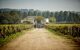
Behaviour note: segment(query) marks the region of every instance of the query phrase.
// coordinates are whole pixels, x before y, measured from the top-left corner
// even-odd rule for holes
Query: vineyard
[[[79,42],[80,38],[79,40],[80,34],[80,24],[48,24],[44,26],[46,27],[46,28],[56,32],[60,32],[60,34],[70,36],[77,39]]]
[[[24,24],[8,24],[10,25],[6,24],[7,25],[0,25],[0,45],[1,45],[7,41],[5,39],[7,38],[8,40],[7,36],[8,37],[12,38],[9,36],[13,36],[16,35],[17,32],[22,32],[22,30],[27,30],[33,27],[31,26],[33,25],[27,24],[28,25]]]

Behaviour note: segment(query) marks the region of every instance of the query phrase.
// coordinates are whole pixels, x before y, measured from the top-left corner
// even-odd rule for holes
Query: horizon
[[[0,3],[0,8],[4,8],[15,9],[31,9],[43,11],[73,11],[80,12],[80,1],[78,0],[8,0],[4,1],[6,0],[1,0]]]
[[[45,11],[53,12],[57,12],[64,11],[62,12],[67,11],[69,10],[64,10],[56,11],[44,10],[37,9],[33,9],[35,12],[36,10],[44,12]],[[16,10],[14,9],[18,10],[22,10],[18,8],[0,8],[1,9],[13,9]],[[80,12],[80,11],[68,11],[71,12]],[[29,10],[31,9],[23,8],[23,9],[27,10],[25,9]]]

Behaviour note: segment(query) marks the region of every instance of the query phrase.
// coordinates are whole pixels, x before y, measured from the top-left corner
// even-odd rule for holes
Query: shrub
[[[5,38],[5,36],[10,36],[11,34],[15,34],[17,32],[22,32],[20,31],[32,28],[32,25],[28,25],[24,24],[25,25],[21,24],[13,24],[9,25],[0,25],[0,38]]]
[[[61,24],[49,24],[45,25],[46,28],[56,31],[58,31],[65,35],[69,35],[75,37],[80,37],[80,25],[78,24],[65,24],[67,25]]]

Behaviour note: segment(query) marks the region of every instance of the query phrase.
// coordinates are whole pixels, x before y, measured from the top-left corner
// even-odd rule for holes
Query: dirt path
[[[40,29],[36,28],[38,29],[34,29],[30,31],[29,31],[25,34],[21,36],[15,40],[7,44],[1,48],[0,49],[1,50],[76,50],[76,48],[74,44],[70,44],[70,40],[66,40],[66,39],[59,36],[53,35],[55,34],[51,35],[51,32],[50,32],[43,28]]]

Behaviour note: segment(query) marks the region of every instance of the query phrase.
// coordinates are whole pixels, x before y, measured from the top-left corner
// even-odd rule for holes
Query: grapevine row
[[[27,25],[23,24],[25,25],[21,24],[14,24],[10,25],[0,25],[0,38],[6,38],[4,37],[8,36],[12,34],[15,34],[17,32],[21,32],[23,30],[29,29],[33,26],[31,25]]]
[[[48,24],[46,25],[45,26],[45,27],[54,31],[57,31],[63,34],[64,35],[69,35],[75,37],[80,37],[80,25],[77,24],[73,25],[74,24],[68,25],[64,25],[60,24],[62,25],[57,24],[59,25],[52,24]]]

